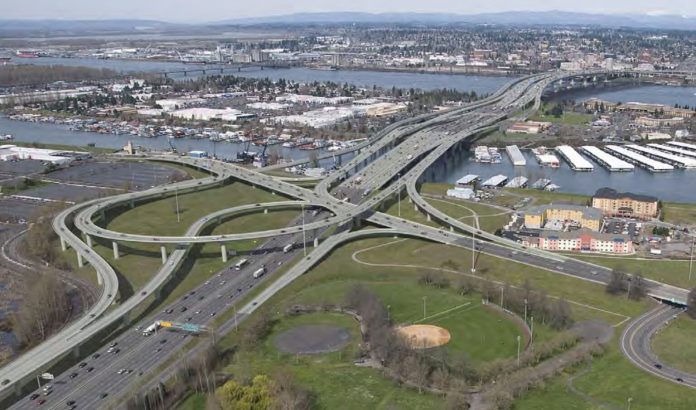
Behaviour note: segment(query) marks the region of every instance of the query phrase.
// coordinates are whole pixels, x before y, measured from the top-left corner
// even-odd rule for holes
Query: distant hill
[[[607,14],[597,14],[555,11],[536,12],[528,11],[512,11],[506,12],[464,15],[460,14],[434,13],[381,13],[377,14],[356,12],[299,13],[295,14],[253,18],[246,18],[222,21],[213,24],[253,25],[258,24],[300,24],[321,23],[325,24],[348,23],[411,23],[444,24],[464,23],[477,24],[522,25],[564,25],[647,28],[664,29],[696,30],[696,18],[673,15]]]

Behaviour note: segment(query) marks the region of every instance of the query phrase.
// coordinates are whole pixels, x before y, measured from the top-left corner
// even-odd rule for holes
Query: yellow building
[[[533,229],[540,229],[544,227],[548,221],[574,222],[582,228],[585,228],[595,232],[600,230],[602,222],[602,212],[597,209],[575,205],[547,205],[532,208],[525,212],[525,227]]]
[[[592,200],[592,206],[601,210],[605,215],[625,217],[633,217],[643,219],[655,218],[658,214],[658,199],[655,197],[630,193],[620,193],[610,188],[601,188],[595,194]]]

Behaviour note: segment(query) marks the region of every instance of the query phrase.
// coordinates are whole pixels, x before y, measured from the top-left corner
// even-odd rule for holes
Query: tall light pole
[[[501,287],[501,298],[500,307],[504,309],[504,287]]]
[[[427,318],[426,317],[426,304],[427,296],[423,296],[423,319]]]
[[[525,297],[524,302],[524,319],[525,325],[527,322],[527,313],[528,301]]]
[[[238,332],[238,321],[236,308],[236,304],[233,305],[233,310],[235,326],[235,332]]]
[[[520,335],[517,335],[517,364],[518,368],[520,364],[520,343],[521,339]]]
[[[630,410],[632,401],[633,401],[633,398],[631,397],[630,396],[627,400],[627,410]]]
[[[696,240],[696,235],[695,237],[692,233],[692,240],[690,256],[689,273],[689,274],[688,280],[690,281],[692,276],[693,258],[694,251],[694,247]]]
[[[398,216],[401,217],[401,175],[399,172],[398,177],[397,185],[398,195]]]
[[[534,323],[533,316],[530,317],[531,321],[530,338],[530,345],[531,345],[533,341],[534,331]]]
[[[177,218],[177,222],[180,223],[180,213],[178,197],[178,186],[175,190],[175,196],[176,208]]]
[[[305,257],[306,255],[306,240],[305,223],[305,219],[304,204],[301,205],[302,220],[302,224],[303,244],[303,251]]]
[[[475,235],[473,231],[472,232],[472,247],[471,252],[472,256],[471,271],[473,273],[475,273],[476,269],[475,268]]]

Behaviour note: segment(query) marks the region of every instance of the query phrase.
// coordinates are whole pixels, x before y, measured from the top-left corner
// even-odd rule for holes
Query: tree
[[[555,302],[551,308],[551,316],[549,322],[550,326],[556,330],[565,329],[571,326],[573,322],[571,309],[567,301],[563,297]]]
[[[26,282],[31,284],[26,291],[24,299],[18,311],[12,317],[12,330],[22,345],[31,345],[47,339],[55,330],[63,326],[70,313],[71,307],[66,288],[55,273],[47,273]]]
[[[624,273],[615,269],[611,273],[611,277],[609,281],[606,286],[606,292],[614,295],[625,292],[626,291],[627,285],[627,275]]]
[[[687,302],[688,309],[687,310],[687,314],[691,317],[696,319],[696,288],[692,288],[688,295]]]
[[[636,275],[630,282],[628,294],[628,298],[635,300],[639,300],[643,298],[647,293],[647,283],[641,275]]]
[[[233,380],[227,382],[216,391],[216,397],[223,410],[269,410],[273,408],[272,383],[270,379],[264,375],[256,375],[251,384],[246,386],[240,384]]]

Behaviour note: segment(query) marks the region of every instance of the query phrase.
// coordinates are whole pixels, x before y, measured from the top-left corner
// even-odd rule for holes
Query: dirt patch
[[[319,354],[337,351],[343,348],[350,342],[351,338],[350,332],[346,329],[341,327],[326,325],[303,325],[287,330],[276,337],[274,343],[277,349],[285,353],[298,354]]]
[[[614,331],[613,327],[603,322],[597,321],[582,321],[574,324],[571,330],[583,339],[583,341],[596,341],[602,344],[608,343],[611,339]]]
[[[448,343],[451,337],[449,331],[441,327],[430,325],[410,325],[398,329],[398,331],[410,345],[414,349],[425,349],[440,346]]]

